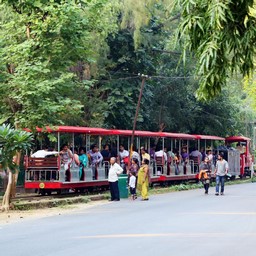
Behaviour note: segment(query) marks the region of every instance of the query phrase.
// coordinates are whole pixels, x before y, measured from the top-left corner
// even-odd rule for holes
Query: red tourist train
[[[175,151],[179,154],[183,151],[188,153],[190,148],[203,149],[202,153],[208,150],[216,149],[215,154],[219,151],[223,151],[229,164],[229,170],[230,176],[234,177],[238,176],[242,177],[251,174],[252,166],[252,157],[250,153],[250,139],[245,137],[232,137],[224,138],[216,136],[204,135],[194,135],[179,133],[140,131],[134,131],[136,149],[144,148],[149,152],[154,144],[160,145],[162,152],[167,152],[167,158],[164,160],[164,156],[151,158],[150,165],[150,183],[169,183],[179,181],[197,180],[198,176],[200,162],[200,158],[188,155],[187,159],[182,159],[181,157],[177,160],[173,154],[168,154]],[[109,158],[105,158],[96,168],[96,177],[93,177],[93,171],[90,164],[82,169],[82,176],[79,172],[79,168],[73,160],[66,170],[61,162],[60,154],[52,157],[39,158],[28,156],[25,157],[25,189],[38,189],[41,194],[49,194],[53,191],[60,193],[71,189],[81,191],[85,189],[91,190],[95,187],[108,187],[107,177],[109,164]],[[73,147],[85,145],[86,152],[89,150],[92,143],[97,144],[100,150],[103,144],[108,144],[117,149],[115,155],[119,156],[119,147],[122,143],[129,149],[131,145],[132,130],[112,130],[99,128],[64,126],[53,127],[37,128],[37,133],[49,133],[56,137],[57,144],[56,148],[59,153],[61,149],[61,140],[66,142]],[[238,146],[242,148],[237,149]]]

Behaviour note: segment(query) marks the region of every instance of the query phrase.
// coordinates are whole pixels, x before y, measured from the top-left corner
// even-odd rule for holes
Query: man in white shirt
[[[128,164],[129,160],[129,153],[126,149],[125,151],[124,145],[120,144],[119,151],[119,156],[120,164],[123,169],[124,173],[126,173],[126,168]]]
[[[110,201],[120,201],[120,197],[118,185],[118,175],[122,173],[123,171],[122,167],[118,164],[116,162],[116,158],[112,157],[110,159],[110,167],[108,175],[108,180],[110,187],[111,198]]]
[[[45,158],[46,156],[59,154],[59,152],[57,151],[48,151],[48,147],[47,146],[43,146],[45,147],[41,150],[39,150],[32,154],[31,157],[36,158]]]
[[[164,157],[165,162],[167,162],[167,155],[163,150],[159,150],[155,152],[155,157]]]

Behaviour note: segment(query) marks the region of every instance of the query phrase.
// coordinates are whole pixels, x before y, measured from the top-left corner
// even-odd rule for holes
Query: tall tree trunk
[[[7,187],[5,193],[3,197],[1,209],[3,211],[9,211],[10,206],[11,192],[12,185],[13,175],[10,169],[8,167],[7,172],[8,178],[8,182]]]
[[[8,182],[6,190],[3,198],[1,210],[4,211],[9,211],[10,208],[11,198],[14,198],[16,195],[16,187],[19,171],[19,167],[21,155],[20,151],[19,153],[18,151],[16,155],[13,160],[13,162],[18,166],[13,174],[9,168],[7,168],[8,180]]]

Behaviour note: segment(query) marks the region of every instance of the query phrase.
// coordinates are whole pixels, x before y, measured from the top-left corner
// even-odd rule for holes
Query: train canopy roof
[[[160,136],[159,133],[155,132],[145,131],[139,131],[135,130],[134,134],[135,136],[148,137],[158,137]],[[112,132],[112,135],[131,136],[132,136],[132,130],[109,130]]]
[[[177,139],[190,140],[194,140],[197,138],[193,135],[181,133],[176,133],[162,132],[161,135],[162,133],[162,137],[167,137]]]
[[[38,132],[47,132],[51,133],[51,132],[70,133],[80,133],[96,135],[111,135],[111,134],[110,130],[105,129],[101,128],[82,127],[70,126],[53,126],[51,127],[47,126],[44,128],[36,128]]]
[[[99,135],[107,135],[112,136],[110,135],[116,136],[114,135],[127,136],[132,136],[132,130],[107,129],[101,128],[84,127],[72,126],[47,126],[43,128],[36,127],[38,128],[35,129],[39,132],[46,132],[50,133],[54,132],[67,133],[78,133],[82,134]],[[187,140],[196,140],[200,139],[211,140],[225,140],[225,138],[220,137],[216,136],[206,135],[193,135],[182,133],[159,132],[144,131],[135,130],[134,134],[135,136],[142,137],[164,137],[176,139]],[[25,130],[30,131],[29,129],[25,129]]]
[[[197,139],[210,140],[217,140],[224,141],[225,139],[225,138],[217,136],[207,135],[193,135],[196,136]]]
[[[241,136],[229,136],[231,137],[227,137],[226,140],[228,142],[241,142],[250,141],[251,139],[247,137]]]

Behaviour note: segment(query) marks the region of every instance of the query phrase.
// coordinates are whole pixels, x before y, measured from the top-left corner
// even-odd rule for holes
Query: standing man
[[[221,195],[224,195],[224,190],[225,176],[228,172],[228,163],[224,158],[223,159],[224,155],[222,152],[218,154],[218,159],[216,165],[215,171],[214,174],[216,174],[216,191],[215,195],[218,196],[219,194],[219,184],[221,184]]]
[[[116,159],[115,157],[111,157],[110,160],[110,167],[108,175],[108,180],[110,187],[111,198],[110,201],[120,201],[120,197],[118,185],[118,175],[122,173],[123,171],[122,167],[118,164],[116,163]]]

